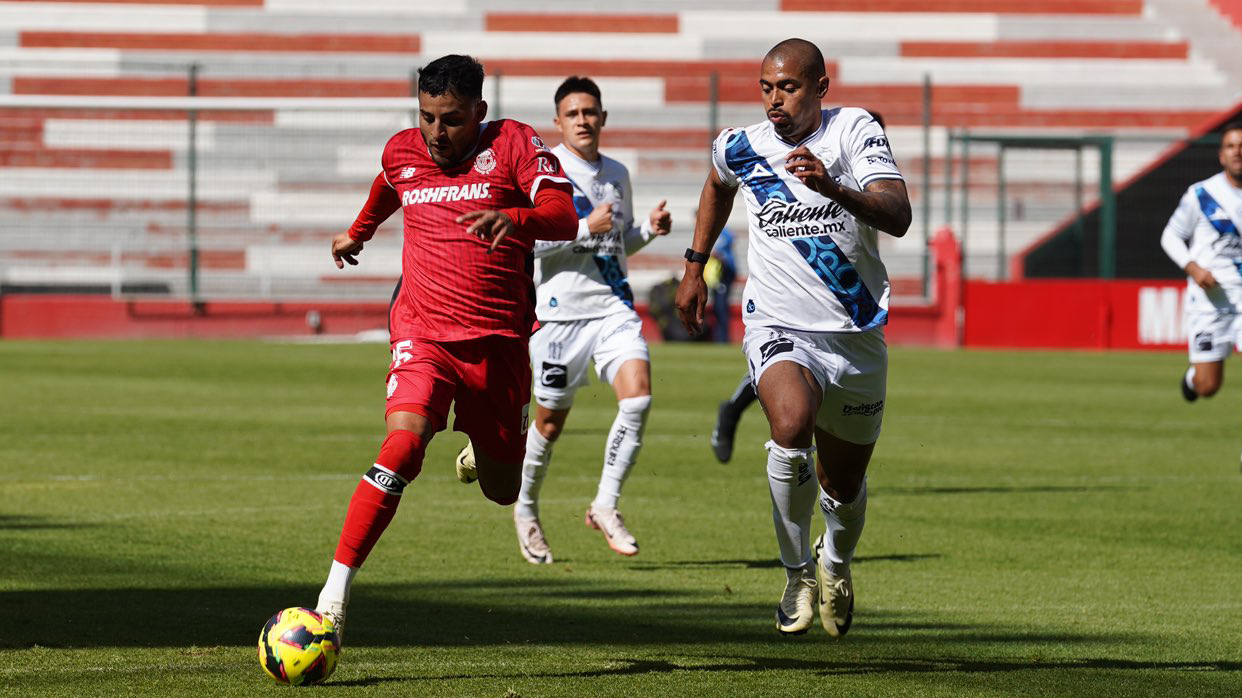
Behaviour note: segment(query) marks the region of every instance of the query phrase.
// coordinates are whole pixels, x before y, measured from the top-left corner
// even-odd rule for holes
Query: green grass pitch
[[[597,383],[581,392],[544,487],[543,517],[557,563],[536,569],[518,555],[509,513],[453,479],[452,459],[463,439],[450,431],[437,436],[400,512],[356,582],[345,651],[333,679],[318,690],[330,695],[501,696],[1234,696],[1242,695],[1242,379],[1233,375],[1220,396],[1187,406],[1175,387],[1183,354],[892,351],[886,425],[871,468],[868,521],[854,569],[859,606],[850,636],[834,642],[818,626],[800,638],[781,638],[773,628],[773,609],[782,587],[764,475],[765,420],[757,408],[744,417],[733,463],[716,464],[706,444],[717,402],[732,390],[744,367],[737,347],[665,345],[653,349],[655,401],[642,455],[621,503],[643,552],[624,560],[583,524],[616,401]],[[267,616],[286,606],[313,605],[334,548],[348,497],[380,446],[387,351],[382,345],[173,342],[0,342],[0,696],[284,696],[259,668],[254,643]]]

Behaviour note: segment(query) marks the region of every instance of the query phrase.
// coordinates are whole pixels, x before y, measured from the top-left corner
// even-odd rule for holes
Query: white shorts
[[[1242,337],[1242,315],[1229,312],[1217,313],[1186,313],[1185,321],[1188,337],[1189,359],[1190,363],[1206,363],[1222,361],[1227,358]]]
[[[629,359],[649,360],[648,346],[642,335],[642,321],[636,313],[630,311],[584,320],[547,322],[531,336],[530,353],[534,382],[534,394],[539,405],[549,409],[567,409],[572,405],[576,389],[589,383],[587,367],[589,361],[594,360],[597,376],[603,381],[611,384],[619,367]]]
[[[887,351],[883,328],[858,333],[814,333],[768,328],[747,328],[743,340],[743,351],[747,359],[752,383],[757,386],[766,368],[782,361],[791,361],[810,370],[823,391],[823,398],[816,420],[816,426],[845,441],[857,444],[874,444],[880,434],[886,395]]]

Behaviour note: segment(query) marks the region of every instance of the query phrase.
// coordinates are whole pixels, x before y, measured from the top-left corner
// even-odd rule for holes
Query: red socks
[[[421,438],[411,431],[397,430],[389,434],[381,448],[375,464],[363,477],[351,498],[340,539],[334,558],[338,562],[353,567],[360,567],[394,516],[403,490],[421,471],[425,448]]]

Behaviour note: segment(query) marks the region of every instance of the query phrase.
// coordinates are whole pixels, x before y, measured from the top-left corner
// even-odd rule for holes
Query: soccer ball
[[[339,639],[335,628],[331,621],[313,610],[295,607],[279,611],[266,622],[258,641],[258,658],[263,670],[279,683],[296,686],[317,684],[326,680],[333,672],[337,663],[339,648]]]

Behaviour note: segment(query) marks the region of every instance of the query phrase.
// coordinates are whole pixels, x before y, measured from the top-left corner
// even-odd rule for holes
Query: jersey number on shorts
[[[412,358],[412,354],[408,350],[412,348],[413,340],[403,340],[394,344],[392,350],[393,360],[392,367],[394,369]]]

